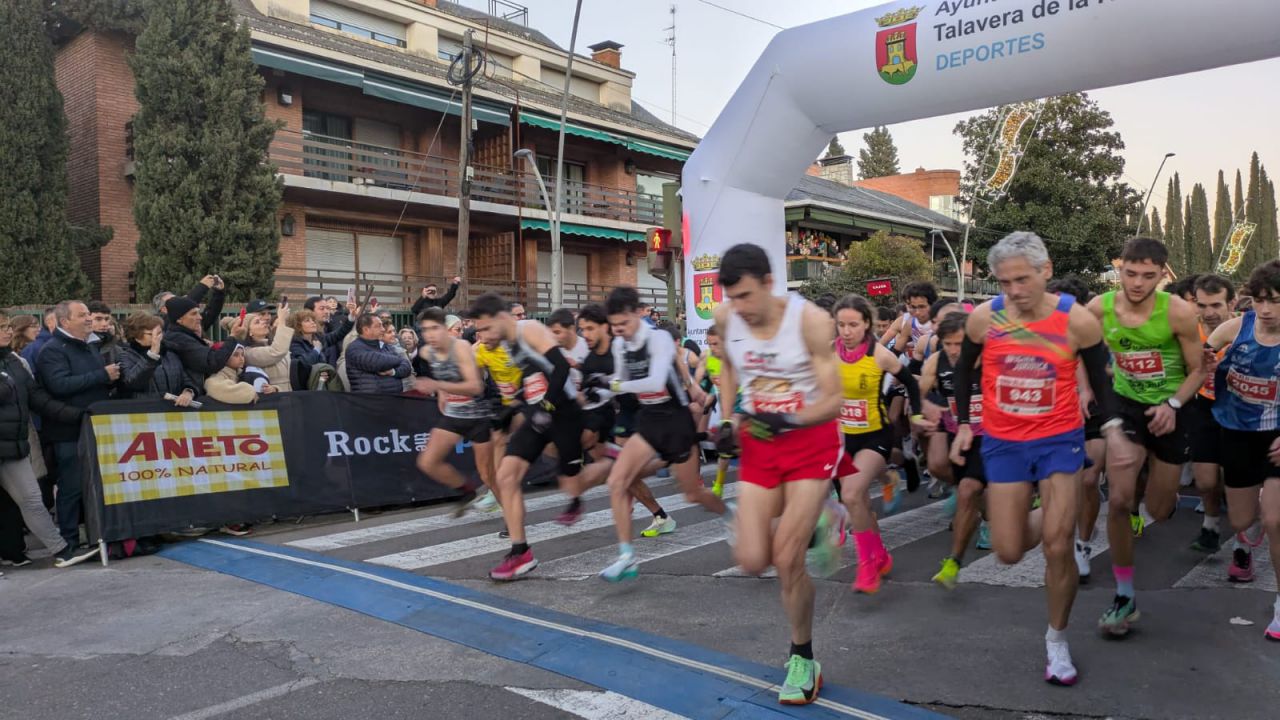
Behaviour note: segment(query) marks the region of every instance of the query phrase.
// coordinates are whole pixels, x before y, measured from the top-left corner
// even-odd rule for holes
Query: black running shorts
[[[953,476],[951,477],[961,480],[968,478],[974,479],[986,486],[987,482],[981,451],[982,436],[973,436],[970,450],[964,454],[965,462],[964,466],[953,463],[951,465]],[[948,433],[948,447],[952,447],[956,435]]]
[[[1176,425],[1174,431],[1162,436],[1156,436],[1149,431],[1148,424],[1152,419],[1145,414],[1153,406],[1138,402],[1123,396],[1117,396],[1119,408],[1119,416],[1123,422],[1123,431],[1130,440],[1147,449],[1149,453],[1161,461],[1173,465],[1181,465],[1190,459],[1190,448],[1187,423],[1185,419],[1185,407],[1177,412]]]
[[[602,406],[584,411],[584,430],[595,433],[597,437],[597,442],[602,443],[612,440],[616,421],[616,415],[612,403],[607,403]]]
[[[472,419],[466,419],[443,416],[435,429],[452,433],[461,437],[463,441],[474,443],[486,443],[491,440],[492,418]]]
[[[635,433],[645,440],[655,451],[662,461],[672,464],[677,464],[687,461],[693,453],[697,440],[697,429],[689,409],[674,402],[669,401],[659,405],[643,405],[636,414]]]
[[[575,403],[569,403],[552,413],[552,421],[546,432],[538,432],[527,416],[507,442],[506,455],[518,457],[532,464],[542,455],[548,444],[554,444],[557,451],[560,475],[575,476],[580,472],[583,465],[583,451],[581,440],[583,425],[583,412]]]
[[[1241,489],[1261,486],[1268,478],[1280,478],[1280,468],[1267,458],[1271,445],[1280,435],[1280,431],[1247,432],[1222,428],[1219,437],[1222,448],[1222,463],[1224,484],[1229,488]]]
[[[1184,408],[1179,417],[1179,423],[1185,422],[1189,436],[1190,458],[1193,463],[1223,464],[1221,429],[1212,412],[1213,401],[1198,395]]]
[[[846,454],[852,459],[856,459],[856,455],[863,450],[870,450],[882,456],[887,462],[890,458],[893,445],[894,434],[892,428],[884,426],[876,431],[854,434],[842,434]]]

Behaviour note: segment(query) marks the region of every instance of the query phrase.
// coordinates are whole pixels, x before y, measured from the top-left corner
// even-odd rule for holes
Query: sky
[[[1247,176],[1251,152],[1256,150],[1274,177],[1280,174],[1280,93],[1276,80],[1280,75],[1280,58],[1091,92],[1102,108],[1110,112],[1125,143],[1126,170],[1122,180],[1145,193],[1165,153],[1175,151],[1153,193],[1150,205],[1164,213],[1168,178],[1178,171],[1186,195],[1197,181],[1206,185],[1212,212],[1218,169],[1226,170],[1229,188],[1237,168]],[[791,27],[883,4],[882,0],[676,0],[677,63],[676,126],[703,136],[778,28],[729,12],[736,11],[779,26]],[[587,46],[607,39],[622,43],[622,67],[636,73],[632,99],[670,123],[672,103],[671,49],[663,40],[671,23],[670,0],[584,0],[576,52],[587,55]],[[951,132],[958,121],[973,114],[968,112],[889,126],[898,148],[902,171],[963,167],[960,139]],[[569,46],[574,0],[522,0],[529,9],[529,23],[564,47]],[[852,156],[862,147],[862,130],[841,134],[842,144]]]

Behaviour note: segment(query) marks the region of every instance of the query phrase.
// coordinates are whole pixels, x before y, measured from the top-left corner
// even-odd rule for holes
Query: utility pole
[[[469,249],[470,203],[471,178],[472,120],[471,114],[472,94],[473,41],[472,30],[468,29],[463,34],[461,62],[463,73],[462,91],[461,132],[458,175],[459,179],[459,200],[456,273],[465,283],[468,277],[467,264]]]
[[[671,25],[667,28],[668,34],[664,41],[667,44],[671,46],[671,71],[672,75],[671,84],[671,124],[676,125],[677,89],[677,62],[676,39],[676,19],[677,9],[674,1],[670,7]]]
[[[662,204],[663,226],[671,232],[671,259],[666,278],[666,316],[671,322],[675,320],[681,294],[680,290],[684,274],[684,239],[682,235],[682,202],[679,193],[680,184],[674,182],[669,182],[662,185]]]

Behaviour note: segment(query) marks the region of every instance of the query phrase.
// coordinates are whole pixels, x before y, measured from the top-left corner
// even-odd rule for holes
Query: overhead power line
[[[746,13],[711,2],[708,0],[698,0],[698,2],[723,11],[781,30],[788,29],[784,27],[763,19],[750,15]]]

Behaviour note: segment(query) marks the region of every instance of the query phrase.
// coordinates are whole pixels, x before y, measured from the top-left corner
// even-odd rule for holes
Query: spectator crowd
[[[0,313],[0,502],[0,566],[29,565],[23,527],[54,557],[55,567],[69,567],[94,557],[99,551],[82,536],[82,469],[78,446],[82,419],[92,403],[112,399],[166,400],[178,407],[199,407],[204,400],[247,406],[272,393],[315,391],[400,394],[412,390],[415,378],[429,376],[430,367],[418,357],[422,339],[416,326],[395,327],[392,314],[372,301],[367,309],[332,297],[311,296],[295,311],[285,297],[275,304],[259,299],[247,303],[238,315],[223,317],[226,287],[220,276],[207,275],[185,296],[163,291],[152,299],[152,312],[136,312],[118,323],[110,307],[99,301],[67,300],[47,309],[41,317]],[[456,297],[461,278],[455,278],[443,295],[435,284],[426,286],[413,306],[414,318],[429,308],[445,308]],[[155,551],[154,539],[142,538],[112,545],[112,555],[127,556]],[[456,315],[447,315],[446,327],[454,337],[474,336],[474,327]],[[248,526],[230,525],[220,529],[235,536],[249,532]],[[215,325],[223,339],[213,340]]]

